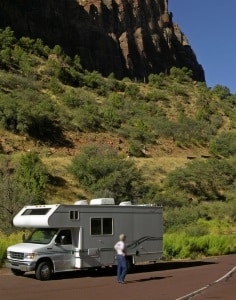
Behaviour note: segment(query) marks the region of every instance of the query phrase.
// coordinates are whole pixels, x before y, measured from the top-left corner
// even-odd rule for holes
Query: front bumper
[[[11,269],[15,269],[25,272],[33,271],[35,270],[36,262],[28,262],[12,261],[8,260],[5,265],[6,267]]]

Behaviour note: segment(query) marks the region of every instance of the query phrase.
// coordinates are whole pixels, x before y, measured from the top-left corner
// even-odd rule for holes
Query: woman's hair
[[[126,237],[125,234],[120,234],[119,239],[121,240],[119,241],[124,241]]]

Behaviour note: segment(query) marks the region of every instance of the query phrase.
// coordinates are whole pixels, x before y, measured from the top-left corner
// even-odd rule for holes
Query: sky
[[[228,87],[232,94],[236,94],[236,17],[236,0],[168,0],[168,10],[173,13],[173,22],[178,24],[181,30],[187,38],[189,43],[197,58],[198,63],[201,64],[204,70],[205,74],[206,83],[208,87],[213,87],[218,84]]]

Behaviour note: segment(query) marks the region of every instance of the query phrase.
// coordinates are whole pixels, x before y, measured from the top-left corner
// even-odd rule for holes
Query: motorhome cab
[[[21,243],[8,247],[7,252],[7,261],[6,266],[11,269],[15,275],[22,275],[28,271],[35,271],[36,278],[40,280],[49,280],[53,273],[98,267],[111,266],[116,264],[114,246],[120,234],[124,232],[127,236],[127,259],[130,264],[147,261],[155,261],[161,258],[162,254],[163,234],[163,226],[162,207],[150,205],[133,205],[129,202],[124,202],[119,205],[115,205],[113,198],[100,198],[91,200],[89,204],[84,200],[78,201],[73,205],[62,205],[58,204],[34,206],[25,206],[15,217],[13,221],[15,226],[25,228],[34,228],[31,234]]]

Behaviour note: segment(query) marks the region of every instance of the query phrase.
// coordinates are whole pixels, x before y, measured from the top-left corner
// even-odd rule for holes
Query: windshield
[[[45,244],[49,244],[56,233],[57,231],[57,229],[45,228],[41,229],[38,229],[34,230],[31,234],[24,242],[25,243],[30,243]]]

